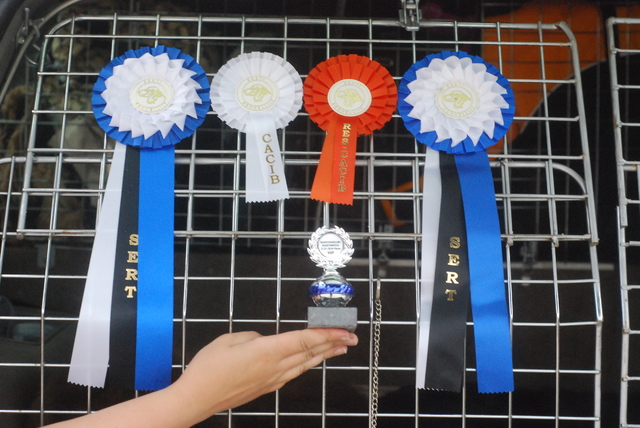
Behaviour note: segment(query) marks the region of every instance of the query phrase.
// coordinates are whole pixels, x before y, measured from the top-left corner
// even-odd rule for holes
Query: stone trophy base
[[[308,307],[308,328],[339,328],[344,329],[350,332],[354,332],[357,326],[357,308],[353,307]]]

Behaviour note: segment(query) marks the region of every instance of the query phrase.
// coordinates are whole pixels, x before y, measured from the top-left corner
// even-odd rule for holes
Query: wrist
[[[216,409],[215,403],[211,403],[210,397],[205,397],[197,393],[198,388],[196,388],[188,382],[185,382],[184,375],[171,385],[166,388],[166,392],[171,395],[172,402],[176,404],[177,410],[182,416],[189,427],[201,422],[219,412],[226,409]]]

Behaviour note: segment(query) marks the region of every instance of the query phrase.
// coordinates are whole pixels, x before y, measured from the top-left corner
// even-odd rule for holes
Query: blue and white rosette
[[[210,105],[209,83],[204,70],[194,58],[177,49],[159,46],[154,48],[145,47],[137,50],[131,50],[113,60],[100,73],[93,90],[92,103],[94,114],[98,123],[108,136],[124,144],[142,148],[160,148],[174,145],[193,134],[196,128],[202,124]]]
[[[111,61],[100,73],[93,89],[92,102],[95,118],[106,134],[117,141],[98,222],[76,334],[68,380],[73,383],[95,387],[104,387],[108,366],[114,367],[116,359],[133,358],[131,386],[138,390],[155,390],[168,386],[171,379],[173,325],[173,290],[174,184],[175,144],[192,135],[203,122],[210,106],[209,82],[204,70],[193,58],[177,49],[159,46],[131,50]],[[113,334],[112,303],[120,299],[127,302],[135,302],[131,335],[134,356],[114,355]],[[123,177],[140,177],[132,182],[124,182]],[[134,225],[129,227],[124,236],[123,224]],[[138,206],[128,208],[132,201]],[[119,259],[125,264],[118,267]]]
[[[505,135],[513,119],[515,108],[513,93],[508,82],[495,67],[483,61],[480,57],[461,52],[446,52],[430,55],[416,63],[406,72],[400,84],[398,110],[408,130],[422,143],[427,145],[424,179],[422,263],[420,328],[416,383],[419,388],[431,388],[425,381],[425,373],[428,369],[429,341],[434,285],[437,291],[438,281],[444,282],[442,278],[436,278],[436,248],[438,241],[440,202],[443,198],[439,168],[440,161],[438,151],[453,154],[458,175],[466,227],[471,306],[473,316],[477,374],[479,391],[489,393],[513,391],[513,371],[509,314],[506,303],[501,238],[493,181],[486,149],[495,144]]]
[[[251,52],[235,57],[222,66],[213,79],[211,85],[212,108],[224,122],[238,131],[246,133],[246,202],[263,202],[287,199],[289,194],[276,130],[284,127],[295,118],[302,105],[302,82],[300,76],[290,63],[278,56],[267,52]]]

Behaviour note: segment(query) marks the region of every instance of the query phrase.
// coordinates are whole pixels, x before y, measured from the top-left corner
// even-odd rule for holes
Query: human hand
[[[197,353],[182,376],[170,387],[181,400],[185,400],[186,412],[195,416],[194,424],[203,420],[218,412],[239,406],[262,395],[279,389],[288,382],[326,359],[346,353],[348,346],[356,345],[358,340],[356,335],[340,329],[306,329],[269,336],[262,336],[255,332],[244,332],[222,335]]]

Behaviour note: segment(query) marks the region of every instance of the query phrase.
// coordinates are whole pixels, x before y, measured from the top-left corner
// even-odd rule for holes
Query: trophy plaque
[[[354,295],[354,290],[351,284],[335,270],[342,267],[350,260],[354,251],[352,241],[344,230],[336,226],[329,228],[323,226],[315,231],[309,240],[308,252],[312,261],[319,267],[324,268],[324,273],[310,286],[309,294],[316,306],[308,307],[308,328],[341,328],[351,332],[355,331],[357,324],[357,308],[345,307]]]

